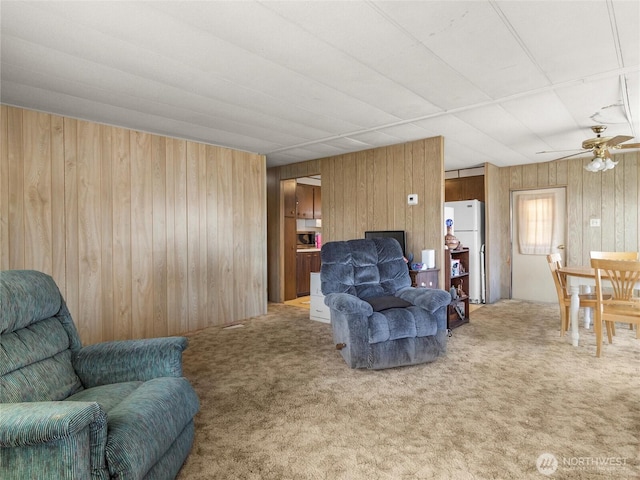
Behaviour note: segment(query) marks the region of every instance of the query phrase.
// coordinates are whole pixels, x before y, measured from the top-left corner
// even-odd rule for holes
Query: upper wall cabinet
[[[480,175],[478,176],[474,176],[455,178],[445,180],[445,201],[450,201],[471,200],[476,199],[483,202],[485,201],[484,186],[484,176]]]
[[[284,198],[284,213],[285,217],[296,217],[296,179],[291,179],[289,180],[285,180],[282,182]]]
[[[297,218],[304,219],[321,219],[321,200],[320,187],[304,184],[298,184],[296,188],[297,210]]]
[[[320,219],[322,218],[321,211],[321,187],[319,186],[313,186],[314,209],[314,217],[312,217],[316,219]]]

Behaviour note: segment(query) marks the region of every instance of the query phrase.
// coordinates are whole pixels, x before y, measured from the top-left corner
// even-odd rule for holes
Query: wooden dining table
[[[579,295],[582,288],[582,293],[591,293],[592,286],[595,286],[595,270],[589,266],[566,266],[559,268],[559,272],[566,275],[568,288],[571,295],[570,312],[570,318],[571,338],[573,346],[578,346],[579,342],[578,315],[580,303]],[[584,317],[584,323],[586,329],[590,328],[592,313],[590,308],[585,308]]]
[[[578,314],[580,304],[579,293],[592,293],[592,289],[595,285],[595,270],[589,266],[566,266],[558,269],[558,271],[566,275],[568,288],[571,295],[570,312],[570,318],[571,338],[573,346],[578,346],[579,342]],[[585,308],[584,315],[584,323],[586,329],[590,328],[592,315],[591,308]],[[640,281],[635,287],[640,290]]]

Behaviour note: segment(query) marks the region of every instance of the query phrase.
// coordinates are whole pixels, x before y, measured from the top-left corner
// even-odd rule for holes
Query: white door
[[[547,253],[561,253],[565,265],[566,213],[566,188],[549,188],[536,190],[516,191],[512,192],[511,206],[512,216],[512,298],[532,301],[549,302],[558,302],[557,295],[546,257]]]

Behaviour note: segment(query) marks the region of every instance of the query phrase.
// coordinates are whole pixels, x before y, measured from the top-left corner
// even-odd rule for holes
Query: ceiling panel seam
[[[422,48],[444,65],[445,65],[460,78],[472,85],[473,85],[485,95],[490,96],[482,88],[451,65],[438,55],[399,23],[380,8],[374,3],[370,1],[366,1],[367,5],[374,10],[389,23]],[[408,89],[418,96],[424,99],[438,108],[443,108],[433,102],[433,100],[425,98],[420,94],[410,89]]]
[[[509,20],[505,13],[500,9],[495,0],[490,0],[489,3],[503,23],[524,52],[541,75],[546,79],[549,84],[553,83],[545,71],[538,62],[535,57],[518,34],[516,30]]]

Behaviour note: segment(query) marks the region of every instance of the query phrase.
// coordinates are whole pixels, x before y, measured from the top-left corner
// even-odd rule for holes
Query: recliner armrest
[[[395,295],[401,298],[432,313],[444,306],[451,304],[451,297],[449,293],[443,290],[437,289],[420,288],[412,287],[407,287],[407,288],[397,291]]]
[[[66,437],[72,437],[88,426],[92,428],[95,433],[104,428],[104,435],[97,435],[96,440],[102,438],[102,449],[106,443],[107,434],[106,430],[107,416],[98,403],[94,402],[81,402],[49,401],[48,402],[0,403],[0,447],[5,448],[35,445],[59,440]]]
[[[356,314],[368,317],[373,314],[373,308],[369,303],[353,295],[345,293],[330,293],[325,296],[324,303],[330,308],[338,311],[343,314],[348,315]]]
[[[184,337],[165,337],[139,340],[129,340],[105,342],[87,346],[80,349],[73,360],[74,368],[86,388],[107,384],[131,381],[145,381],[159,377],[182,377],[182,352],[187,348],[188,340]]]

